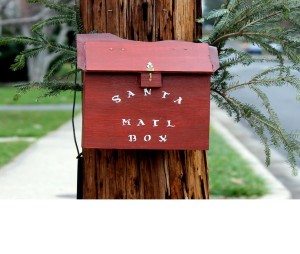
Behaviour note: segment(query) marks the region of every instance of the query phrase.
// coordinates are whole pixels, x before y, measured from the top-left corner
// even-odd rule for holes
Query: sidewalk
[[[0,199],[76,199],[77,186],[77,154],[73,139],[71,122],[68,122],[57,130],[40,139],[36,142],[9,164],[0,169]],[[80,142],[81,136],[81,116],[78,116],[75,121],[78,142]]]
[[[70,121],[57,130],[40,139],[14,160],[0,170],[0,199],[76,199],[77,169],[76,151],[73,138],[71,123]],[[274,199],[286,199],[290,198],[290,193],[262,164],[242,143],[245,135],[241,135],[238,140],[231,132],[238,132],[240,126],[235,123],[212,104],[211,121],[212,125],[222,136],[226,138],[229,144],[240,153],[243,158],[249,162],[255,172],[266,180],[269,186],[271,193],[263,198]],[[81,136],[81,114],[75,120],[78,144],[80,144]]]

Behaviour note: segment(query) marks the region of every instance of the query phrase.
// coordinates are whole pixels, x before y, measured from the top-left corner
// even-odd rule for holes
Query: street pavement
[[[271,106],[278,116],[282,126],[287,132],[291,133],[300,132],[300,102],[297,98],[297,93],[295,88],[286,86],[280,87],[273,87],[262,87],[261,90],[267,94],[268,98]],[[253,63],[249,66],[245,67],[246,66],[239,65],[232,67],[230,71],[235,77],[234,81],[238,81],[243,82],[248,81],[257,74],[262,72],[266,70],[271,67],[275,67],[275,63],[267,62],[269,63]],[[245,88],[236,90],[231,93],[232,96],[242,101],[253,105],[260,109],[261,109],[262,105],[261,100],[259,100],[257,95],[248,88]],[[246,46],[242,44],[234,42],[231,42],[228,46],[235,48],[239,50],[244,50]],[[280,154],[286,158],[286,155],[284,149],[277,149],[276,151]],[[300,79],[300,73],[292,72],[296,77]],[[246,123],[242,121],[243,125],[252,131],[252,130]],[[298,165],[300,166],[300,157],[297,160]],[[255,134],[252,132],[256,138]]]
[[[50,133],[37,141],[24,152],[7,165],[0,169],[0,199],[76,199],[77,168],[76,151],[73,138],[71,122],[68,122],[57,130]],[[290,198],[290,192],[275,178],[266,169],[256,158],[252,153],[247,150],[243,144],[245,136],[244,131],[239,138],[235,138],[231,133],[239,133],[240,127],[230,119],[212,103],[212,124],[216,130],[224,136],[229,144],[246,160],[257,174],[264,178],[269,186],[270,193],[263,198],[276,199],[286,199]],[[81,138],[81,114],[75,118],[76,134],[79,145]]]
[[[297,92],[295,88],[283,86],[284,87],[262,87],[261,90],[266,93],[269,99],[270,104],[278,116],[283,128],[290,132],[300,131],[300,103],[297,99]],[[239,65],[232,69],[232,73],[239,76],[238,80],[243,82],[244,81],[248,81],[256,74],[261,72],[272,66],[270,64],[266,65],[265,63],[255,63],[248,67],[247,68],[247,72],[243,71],[245,67]],[[262,104],[255,93],[247,88],[237,90],[232,93],[233,96],[242,101],[256,106],[257,108],[261,108]],[[300,166],[300,157],[297,162]],[[300,79],[300,74],[295,75]],[[283,149],[279,152],[284,153]]]

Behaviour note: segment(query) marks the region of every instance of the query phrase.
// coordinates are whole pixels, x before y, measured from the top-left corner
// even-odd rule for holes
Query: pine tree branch
[[[49,49],[54,51],[69,54],[67,53],[72,54],[76,55],[75,54],[77,53],[76,49],[72,48],[74,47],[69,47],[62,44],[61,44],[47,41],[46,40],[43,44],[45,48],[49,48]]]
[[[253,118],[269,128],[269,129],[273,129],[275,132],[279,134],[281,138],[284,142],[285,145],[289,146],[289,142],[288,141],[285,137],[285,136],[280,128],[277,128],[273,125],[267,122],[253,114],[252,113],[250,117]],[[211,90],[215,92],[218,94],[225,100],[230,104],[234,105],[235,107],[239,109],[243,116],[245,114],[243,109],[240,107],[241,106],[229,97],[227,96],[223,93],[214,89]],[[247,117],[244,118],[247,119]]]
[[[218,44],[220,42],[226,39],[239,37],[248,36],[259,36],[273,40],[278,40],[278,37],[265,33],[261,32],[247,32],[239,31],[237,32],[226,34],[220,37],[211,43],[212,46],[214,46]]]
[[[259,84],[263,83],[266,84],[268,83],[272,85],[276,80],[272,79],[268,80],[255,80],[253,79],[247,82],[241,83],[240,83],[236,85],[230,87],[222,91],[225,96],[229,91],[237,89],[243,86],[250,86],[255,84]]]
[[[240,31],[243,31],[249,27],[255,24],[264,20],[272,17],[277,16],[277,15],[282,13],[282,11],[277,11],[279,12],[275,12],[265,16],[259,19],[255,20],[254,21],[249,23],[240,29]],[[237,22],[242,22],[243,20],[239,21]]]

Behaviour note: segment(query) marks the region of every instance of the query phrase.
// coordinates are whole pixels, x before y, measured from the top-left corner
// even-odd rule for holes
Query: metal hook
[[[147,67],[147,71],[150,72],[149,75],[149,81],[152,81],[152,73],[154,70],[154,65],[150,62],[148,62]]]

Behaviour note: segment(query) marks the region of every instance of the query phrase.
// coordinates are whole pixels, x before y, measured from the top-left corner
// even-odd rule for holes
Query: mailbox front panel
[[[186,74],[162,74],[162,87],[157,88],[153,87],[149,88],[141,87],[140,82],[140,74],[104,73],[85,73],[84,80],[83,123],[83,140],[82,144],[83,148],[118,149],[156,149],[173,150],[208,150],[209,144],[210,87],[210,75]]]

